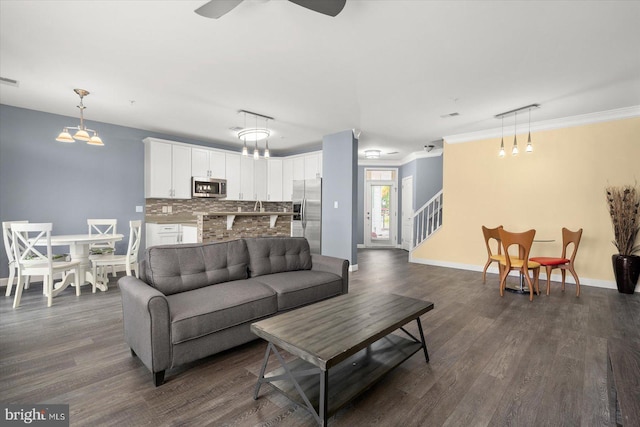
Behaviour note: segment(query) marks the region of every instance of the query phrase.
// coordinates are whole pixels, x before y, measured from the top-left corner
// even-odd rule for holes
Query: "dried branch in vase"
[[[613,243],[616,247],[620,255],[631,255],[636,252],[640,251],[640,245],[635,245],[636,239],[640,231],[640,188],[636,185],[625,185],[621,186],[610,186],[606,188],[606,196],[614,232],[614,239]]]

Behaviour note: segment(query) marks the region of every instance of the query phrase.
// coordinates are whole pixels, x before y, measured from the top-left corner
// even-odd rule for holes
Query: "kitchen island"
[[[274,211],[228,211],[224,212],[193,212],[197,219],[198,237],[198,242],[224,241],[242,237],[275,236],[291,236],[291,224],[292,212]]]

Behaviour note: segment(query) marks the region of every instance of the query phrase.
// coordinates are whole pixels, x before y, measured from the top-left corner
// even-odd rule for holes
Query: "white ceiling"
[[[364,1],[350,0],[336,18],[318,14],[284,0],[247,0],[219,20],[203,18],[193,12],[207,0],[145,1],[0,1],[0,76],[20,81],[18,87],[0,84],[0,103],[78,117],[76,87],[92,92],[85,100],[87,119],[217,143],[242,145],[229,127],[244,126],[241,108],[276,118],[268,126],[275,132],[269,143],[272,150],[302,150],[321,141],[323,135],[354,128],[362,130],[359,149],[381,149],[384,159],[397,160],[444,136],[500,127],[496,114],[537,102],[543,107],[532,112],[532,122],[640,105],[640,1]],[[441,118],[455,111],[458,117]],[[107,145],[110,135],[101,135]]]

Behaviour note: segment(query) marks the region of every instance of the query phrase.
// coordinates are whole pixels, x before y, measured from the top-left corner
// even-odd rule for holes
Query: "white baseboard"
[[[482,272],[484,267],[476,265],[458,263],[435,260],[413,258],[410,253],[409,261],[414,263],[459,269],[473,271]],[[602,288],[618,290],[615,281],[608,281],[604,280],[580,277],[581,285]],[[551,281],[560,282],[562,278],[561,274],[551,274]],[[491,266],[487,270],[488,273],[500,274],[496,266]],[[575,281],[569,272],[566,276],[566,283],[575,284]],[[545,271],[541,270],[540,280],[545,287],[546,275]],[[518,277],[518,272],[512,271],[509,276]],[[640,294],[640,289],[635,291]]]
[[[351,272],[358,271],[358,264],[354,264],[349,266],[349,271]]]

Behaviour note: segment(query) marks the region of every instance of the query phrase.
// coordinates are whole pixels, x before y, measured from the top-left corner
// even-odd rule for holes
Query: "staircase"
[[[411,241],[411,250],[413,250],[437,231],[442,225],[443,192],[441,190],[418,210],[413,214],[413,235]]]

